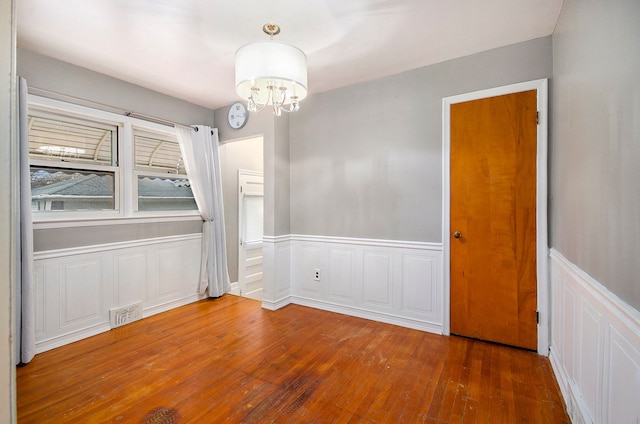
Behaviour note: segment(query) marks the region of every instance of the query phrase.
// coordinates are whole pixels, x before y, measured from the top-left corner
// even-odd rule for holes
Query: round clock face
[[[243,127],[246,123],[248,116],[247,111],[245,107],[242,103],[237,102],[232,105],[229,110],[228,115],[228,121],[230,126],[235,129],[239,129]]]

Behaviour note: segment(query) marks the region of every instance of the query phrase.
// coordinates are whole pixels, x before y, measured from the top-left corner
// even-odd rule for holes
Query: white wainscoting
[[[273,309],[293,303],[441,334],[443,330],[442,244],[332,237],[292,235],[265,240],[265,261],[269,255],[273,258],[271,266],[278,271],[272,274],[265,268],[265,275],[275,275],[275,281],[268,283],[270,290],[276,290],[274,295],[269,294],[268,301],[263,301],[263,307]],[[315,269],[320,271],[319,281],[315,281]]]
[[[34,278],[36,282],[36,352],[38,353],[109,330],[109,310],[143,301],[143,316],[150,316],[200,299],[197,293],[200,266],[201,234],[192,234],[76,248],[39,252],[35,253]]]
[[[276,310],[290,303],[291,285],[291,242],[289,236],[263,236],[263,280],[262,307],[271,310]]]
[[[557,251],[551,249],[552,338],[550,359],[573,423],[640,423],[640,312],[625,303],[569,261]]]

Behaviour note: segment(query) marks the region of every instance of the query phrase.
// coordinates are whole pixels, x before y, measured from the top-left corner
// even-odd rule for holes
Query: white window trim
[[[133,136],[134,130],[173,138],[177,137],[173,128],[139,119],[35,95],[28,95],[29,110],[48,114],[52,113],[73,119],[84,119],[119,127],[118,154],[118,166],[92,165],[92,169],[101,169],[115,173],[116,210],[112,211],[63,211],[33,212],[34,229],[72,227],[94,225],[113,225],[132,223],[197,220],[201,218],[198,210],[188,211],[137,211],[137,172],[134,168]],[[57,162],[41,159],[30,159],[30,165],[55,167]],[[75,168],[84,169],[81,163],[65,163],[65,168]],[[170,174],[174,176],[187,177],[181,174]],[[153,173],[142,173],[146,175]]]

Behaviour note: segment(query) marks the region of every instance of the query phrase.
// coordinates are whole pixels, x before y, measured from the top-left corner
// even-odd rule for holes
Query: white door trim
[[[443,165],[442,216],[443,268],[443,331],[445,335],[450,335],[450,237],[449,233],[450,221],[450,107],[454,104],[485,98],[532,90],[537,90],[537,106],[539,114],[537,137],[537,203],[536,207],[537,215],[536,219],[537,235],[537,307],[539,312],[538,335],[538,353],[547,356],[549,352],[550,340],[550,326],[549,313],[550,309],[549,286],[549,252],[547,236],[547,145],[548,123],[548,79],[536,80],[443,98]]]

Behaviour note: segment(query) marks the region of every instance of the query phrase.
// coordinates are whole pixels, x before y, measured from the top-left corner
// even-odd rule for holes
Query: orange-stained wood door
[[[535,350],[537,345],[536,210],[537,91],[534,90],[453,104],[450,111],[450,229],[451,333]]]

